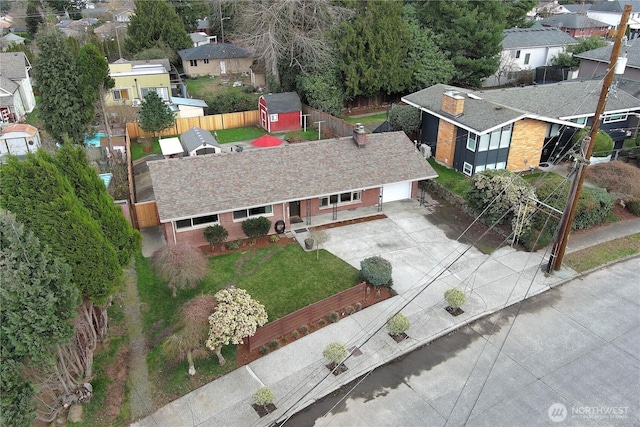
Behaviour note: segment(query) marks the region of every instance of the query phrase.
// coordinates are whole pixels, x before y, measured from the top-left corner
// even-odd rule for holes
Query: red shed
[[[297,93],[293,92],[285,92],[287,93],[268,94],[260,96],[259,100],[260,122],[261,126],[268,132],[292,131],[301,129],[302,121],[301,101]]]

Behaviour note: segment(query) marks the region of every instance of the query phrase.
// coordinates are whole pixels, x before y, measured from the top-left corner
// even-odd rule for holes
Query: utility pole
[[[547,268],[548,272],[560,270],[568,241],[568,238],[577,208],[578,201],[586,175],[587,166],[593,150],[600,125],[601,117],[605,110],[607,95],[613,79],[618,58],[621,48],[622,40],[625,35],[627,23],[633,6],[628,3],[624,8],[616,35],[610,58],[608,71],[603,81],[602,88],[593,121],[589,136],[583,140],[580,156],[584,157],[577,158],[576,171],[561,220],[557,238],[552,251]]]

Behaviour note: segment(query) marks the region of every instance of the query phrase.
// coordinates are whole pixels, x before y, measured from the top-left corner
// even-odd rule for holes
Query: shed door
[[[411,197],[411,182],[402,182],[398,183],[383,185],[383,203],[407,199]]]
[[[226,68],[226,62],[224,61],[220,61],[220,72],[221,74],[225,74],[227,73]]]
[[[7,143],[9,152],[14,155],[24,155],[29,152],[27,146],[25,138],[11,138],[7,139]]]

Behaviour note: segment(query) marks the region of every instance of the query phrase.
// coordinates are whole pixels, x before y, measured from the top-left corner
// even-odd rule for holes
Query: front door
[[[300,201],[296,201],[292,202],[289,202],[289,211],[290,217],[294,217],[295,216],[300,217]]]

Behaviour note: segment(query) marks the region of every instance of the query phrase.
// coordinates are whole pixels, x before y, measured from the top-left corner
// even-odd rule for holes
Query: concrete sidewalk
[[[374,368],[475,320],[493,313],[523,299],[539,294],[578,275],[573,271],[565,269],[548,276],[541,270],[549,256],[543,251],[534,253],[520,252],[508,247],[499,249],[489,256],[473,248],[447,238],[444,232],[425,218],[425,207],[412,200],[384,204],[387,218],[326,230],[329,238],[323,247],[357,268],[362,259],[375,255],[381,256],[393,263],[393,287],[398,295],[327,326],[220,378],[170,403],[151,415],[133,424],[137,426],[267,426],[285,414],[290,415]],[[345,361],[348,371],[338,376],[331,375],[321,354],[327,344],[335,340],[358,350]],[[597,238],[582,234],[579,239],[570,240],[568,252],[576,248],[640,231],[640,220],[633,220],[604,233]],[[398,344],[386,334],[385,325],[388,318],[399,309],[411,319],[410,338]],[[251,407],[251,395],[265,384],[274,392],[277,411],[261,419]],[[445,309],[444,290],[456,287],[464,290],[468,295],[463,314],[454,318]]]

